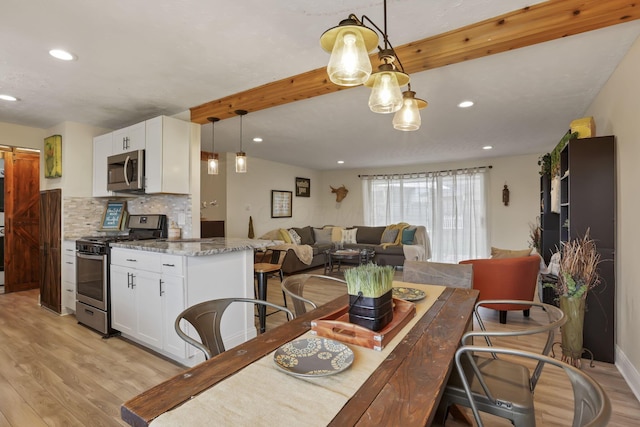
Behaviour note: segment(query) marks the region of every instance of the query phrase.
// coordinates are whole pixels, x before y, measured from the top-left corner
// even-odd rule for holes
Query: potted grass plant
[[[597,270],[600,259],[600,255],[597,250],[595,242],[589,235],[590,230],[588,229],[583,237],[570,240],[562,243],[562,248],[558,278],[555,290],[559,298],[560,307],[567,317],[567,323],[561,328],[562,342],[562,360],[579,368],[583,351],[583,329],[585,306],[585,302],[588,292],[600,283],[600,277]]]
[[[346,270],[344,274],[347,285],[347,289],[349,296],[349,321],[375,331],[383,329],[393,318],[392,284],[395,269],[391,266],[380,266],[373,264],[366,264]]]

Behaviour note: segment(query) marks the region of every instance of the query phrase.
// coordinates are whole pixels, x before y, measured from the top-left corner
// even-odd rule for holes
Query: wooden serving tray
[[[311,332],[316,335],[381,351],[385,346],[416,314],[415,303],[393,298],[394,312],[393,320],[381,330],[377,332],[349,322],[348,304],[345,306],[321,318],[311,321]]]

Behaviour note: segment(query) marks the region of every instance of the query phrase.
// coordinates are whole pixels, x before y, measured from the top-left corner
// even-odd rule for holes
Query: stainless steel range
[[[167,238],[168,232],[166,215],[130,215],[127,221],[128,235],[96,236],[84,237],[76,241],[76,269],[77,277],[76,300],[76,317],[79,323],[83,324],[101,333],[106,337],[118,334],[118,331],[111,328],[110,309],[110,243],[122,241],[157,239]]]

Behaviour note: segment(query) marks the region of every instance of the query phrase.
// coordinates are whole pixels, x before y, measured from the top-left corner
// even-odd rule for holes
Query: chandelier
[[[327,70],[330,80],[340,86],[355,86],[363,84],[372,88],[368,107],[375,113],[396,113],[393,120],[394,129],[409,131],[420,129],[421,121],[419,110],[427,106],[427,102],[415,97],[415,92],[411,90],[409,74],[405,73],[401,62],[388,39],[387,30],[387,6],[384,0],[384,32],[364,14],[360,19],[352,13],[338,25],[324,32],[320,39],[321,47],[331,54]],[[379,51],[378,56],[380,63],[377,70],[373,73],[369,53],[377,47]],[[378,34],[371,28],[365,25],[365,20],[383,36],[384,47],[378,46]],[[400,88],[406,85],[408,89],[403,92]]]

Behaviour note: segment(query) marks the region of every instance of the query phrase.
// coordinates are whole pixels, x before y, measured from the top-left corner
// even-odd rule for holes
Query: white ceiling
[[[278,1],[254,0],[232,1],[210,0],[120,0],[98,1],[76,0],[2,0],[0,19],[0,92],[18,96],[20,102],[0,102],[0,121],[45,129],[68,120],[113,129],[120,128],[161,114],[175,115],[200,104],[267,83],[325,66],[329,56],[319,47],[319,36],[350,13],[369,16],[379,27],[383,25],[382,0],[314,0]],[[640,33],[640,20],[412,75],[412,89],[430,104],[422,113],[422,128],[416,132],[393,131],[392,116],[372,113],[367,108],[368,90],[364,86],[252,113],[243,118],[243,148],[249,158],[257,157],[320,170],[418,164],[546,152],[554,146],[574,119],[581,116]],[[388,0],[388,31],[391,42],[396,46],[444,32],[527,6],[540,1],[458,0]],[[215,151],[238,151],[240,127],[238,117],[215,124]],[[79,56],[77,61],[61,62],[47,55],[51,48],[64,48]],[[204,125],[202,149],[211,150],[211,125]],[[475,100],[476,106],[462,111],[455,104],[464,99]],[[253,135],[265,138],[261,144],[250,142]],[[485,144],[495,147],[490,152],[481,149]]]

